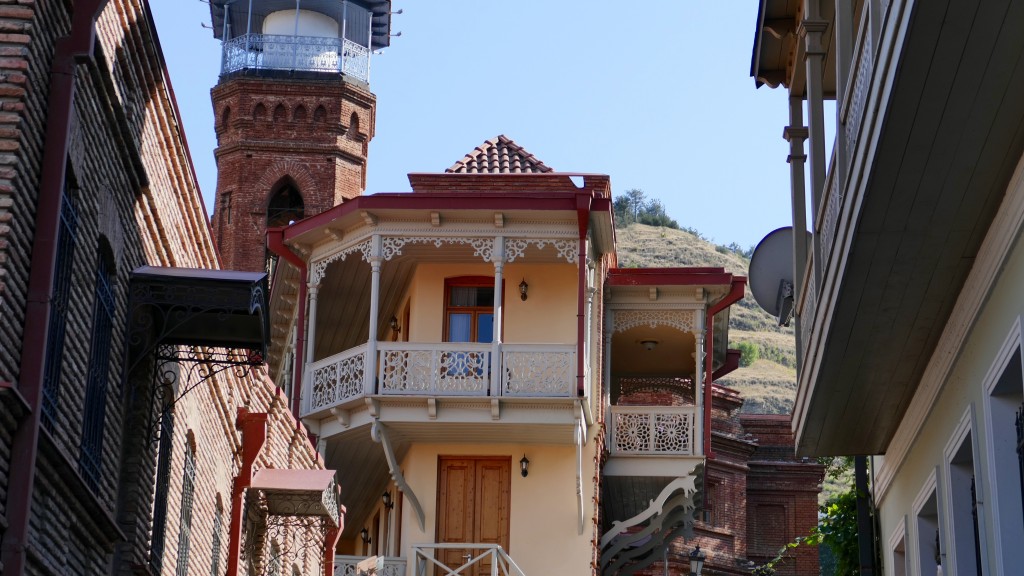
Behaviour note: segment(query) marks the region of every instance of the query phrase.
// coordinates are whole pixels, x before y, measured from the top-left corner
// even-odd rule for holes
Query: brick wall
[[[314,215],[361,194],[364,188],[367,147],[374,131],[375,97],[362,85],[338,76],[297,78],[280,76],[271,71],[257,77],[239,76],[224,79],[211,91],[216,122],[218,178],[213,220],[214,234],[226,269],[263,270],[268,201],[282,181],[289,179],[302,195],[305,216]]]
[[[167,499],[168,517],[163,574],[174,574],[177,552],[185,446],[190,441],[195,445],[197,474],[188,573],[209,574],[212,561],[213,524],[218,500],[223,509],[221,556],[227,553],[227,525],[232,477],[238,470],[240,437],[233,424],[238,407],[270,412],[268,442],[258,465],[266,467],[322,467],[301,426],[296,425],[273,384],[261,371],[239,378],[227,372],[196,387],[176,403],[170,489],[166,494],[154,495],[156,456],[154,407],[150,393],[153,365],[145,365],[122,385],[127,329],[127,285],[130,271],[142,264],[213,268],[219,264],[185,146],[146,4],[143,0],[109,0],[96,25],[95,59],[75,66],[76,99],[71,126],[68,159],[80,221],[72,263],[72,279],[55,426],[40,436],[27,551],[29,574],[111,574],[130,574],[147,565],[154,498]],[[42,166],[51,70],[56,39],[68,33],[72,3],[61,0],[0,0],[0,382],[11,382],[14,390],[0,389],[0,536],[6,534],[8,504],[25,495],[8,493],[12,435],[25,421],[17,392],[35,220]],[[111,347],[99,482],[95,492],[82,481],[78,467],[83,422],[84,386],[91,348],[97,344]],[[91,341],[96,268],[100,244],[108,247],[114,258],[115,315],[111,342]],[[197,377],[182,369],[182,391]],[[312,564],[299,568],[311,574]]]

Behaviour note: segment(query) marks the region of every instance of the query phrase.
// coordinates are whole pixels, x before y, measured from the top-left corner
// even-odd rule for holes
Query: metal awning
[[[266,357],[269,335],[269,319],[266,313],[267,274],[263,272],[246,272],[200,269],[142,266],[130,274],[130,320],[136,342],[148,341],[152,345],[184,345],[247,350],[262,360]],[[137,334],[137,330],[144,330],[150,334]]]
[[[285,516],[316,516],[330,519],[334,526],[339,527],[340,517],[336,482],[335,484],[335,470],[282,469],[261,469],[254,474],[250,489],[260,490],[264,496],[268,513],[272,515]]]

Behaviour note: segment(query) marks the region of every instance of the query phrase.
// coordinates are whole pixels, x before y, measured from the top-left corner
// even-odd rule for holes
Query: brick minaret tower
[[[361,194],[364,188],[368,144],[375,131],[375,98],[368,85],[371,52],[389,45],[391,0],[214,0],[210,2],[215,36],[223,41],[221,78],[212,91],[218,147],[215,152],[219,167],[213,221],[213,229],[224,269],[260,271],[266,266],[265,229],[316,214]]]

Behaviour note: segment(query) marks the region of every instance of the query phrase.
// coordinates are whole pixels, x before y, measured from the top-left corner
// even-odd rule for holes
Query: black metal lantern
[[[522,301],[526,301],[528,297],[528,285],[524,278],[519,285],[519,290]]]
[[[360,538],[364,544],[368,545],[371,541],[368,530],[364,527],[360,532]]]
[[[523,457],[520,461],[521,473],[522,477],[528,477],[528,471],[530,462],[524,453]]]
[[[386,509],[390,510],[394,507],[394,503],[391,495],[389,491],[385,491],[382,495],[382,500],[383,504]]]
[[[689,555],[690,571],[691,576],[701,576],[705,560],[705,555],[700,549],[698,544]]]

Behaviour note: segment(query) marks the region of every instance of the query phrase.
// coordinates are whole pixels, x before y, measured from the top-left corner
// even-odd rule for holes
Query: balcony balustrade
[[[368,395],[399,396],[512,397],[523,398],[576,398],[575,345],[500,344],[496,363],[493,344],[378,342],[375,362],[378,370],[374,383],[368,382],[369,348],[365,344],[312,363],[308,368],[304,415],[321,412]]]
[[[525,576],[523,572],[499,544],[463,543],[438,543],[432,544],[413,545],[412,549],[416,566],[416,576],[426,576],[430,574],[449,576],[457,576],[474,573],[474,569],[481,574],[488,573],[492,576]],[[446,550],[466,551],[465,555],[460,558],[465,561],[458,566],[449,566],[435,557]]]
[[[335,563],[334,576],[360,576],[356,566],[370,558],[365,556],[335,555]],[[384,557],[379,558],[377,576],[406,576],[406,559],[398,557]]]
[[[695,406],[610,406],[609,411],[609,448],[611,456],[687,456],[694,455],[696,410]]]
[[[340,38],[258,34],[243,34],[223,42],[221,75],[228,74],[245,69],[260,70],[286,70],[341,73],[351,76],[367,83],[369,79],[370,52],[368,48],[352,41]]]

